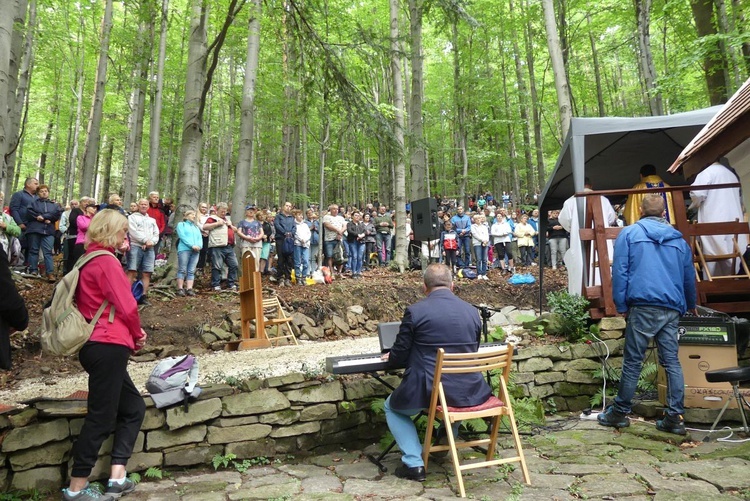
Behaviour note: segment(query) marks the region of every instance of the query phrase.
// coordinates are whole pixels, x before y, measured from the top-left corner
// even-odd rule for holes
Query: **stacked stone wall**
[[[156,409],[149,397],[144,397],[148,408],[127,469],[131,472],[147,470],[152,467],[167,469],[210,464],[214,456],[234,454],[237,459],[320,453],[344,447],[364,446],[378,441],[387,430],[383,416],[370,410],[373,400],[387,396],[388,391],[380,382],[365,378],[307,381],[302,374],[292,374],[282,377],[245,381],[241,391],[227,385],[206,386],[200,399],[190,404],[187,413],[181,406],[163,410]],[[86,402],[79,400],[39,400],[22,410],[0,416],[0,493],[9,490],[58,490],[68,479],[72,446],[81,429],[86,411]],[[93,479],[107,479],[112,441],[111,436],[102,446],[92,474]],[[398,384],[397,376],[387,376],[391,383]]]
[[[224,384],[205,387],[200,399],[190,405],[187,413],[181,406],[159,411],[149,397],[144,397],[147,405],[146,415],[127,469],[132,473],[153,467],[167,469],[210,464],[214,456],[233,454],[238,459],[321,453],[344,447],[353,448],[376,442],[382,438],[387,430],[384,417],[370,410],[373,400],[387,396],[387,387],[372,378],[344,378],[328,380],[306,380],[303,374],[291,374],[286,376],[244,381],[239,389]],[[38,400],[22,410],[0,415],[0,490],[52,490],[60,488],[68,479],[72,444],[80,431],[86,411],[86,402],[79,400]],[[512,377],[524,395],[538,398],[559,411],[579,411],[590,407],[589,398],[601,388],[601,382],[593,377],[593,372],[601,367],[600,359],[608,350],[610,366],[621,366],[623,319],[604,319],[600,335],[604,343],[551,346],[520,346],[514,358]],[[101,447],[92,478],[107,478],[112,440],[111,436]],[[392,374],[385,379],[395,387],[400,379]]]
[[[602,318],[598,336],[602,342],[585,343],[570,345],[550,345],[519,347],[514,358],[514,370],[511,376],[524,395],[537,398],[546,403],[547,407],[562,411],[571,411],[578,412],[591,407],[590,398],[602,389],[602,380],[593,376],[602,366],[602,361],[606,356],[609,367],[622,367],[623,335],[625,324],[624,318]]]

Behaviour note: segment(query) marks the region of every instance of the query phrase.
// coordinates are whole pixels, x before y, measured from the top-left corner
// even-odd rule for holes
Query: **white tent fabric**
[[[668,174],[667,169],[692,139],[722,107],[716,106],[704,109],[664,116],[628,118],[624,117],[572,118],[568,134],[554,169],[539,199],[541,228],[540,235],[540,246],[544,245],[546,240],[542,232],[546,230],[547,210],[561,209],[565,201],[575,193],[583,191],[585,177],[590,178],[594,190],[628,189],[640,181],[639,170],[643,164],[653,164],[664,181],[673,186],[688,185],[688,181],[681,175]],[[542,311],[544,270],[540,260],[540,290],[539,307]],[[583,227],[584,209],[583,198],[578,200],[579,225]],[[611,199],[612,204],[624,202],[625,196],[620,200]],[[584,273],[584,283],[588,280]]]
[[[564,201],[576,192],[583,191],[584,177],[590,177],[594,190],[628,189],[639,181],[639,168],[646,163],[656,165],[658,174],[670,185],[684,185],[689,183],[680,175],[667,174],[666,170],[683,149],[713,116],[720,110],[721,105],[710,108],[664,116],[627,118],[620,117],[586,118],[573,118],[567,137],[554,169],[540,197],[539,204],[544,215],[548,210],[562,207]]]

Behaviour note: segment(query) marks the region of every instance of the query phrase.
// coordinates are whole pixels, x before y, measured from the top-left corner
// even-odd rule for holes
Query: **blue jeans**
[[[418,414],[422,409],[410,409],[406,410],[398,409],[392,409],[390,406],[390,395],[385,402],[384,407],[387,424],[402,453],[402,462],[408,467],[413,467],[424,466],[422,455],[422,445],[419,438],[415,424],[412,421],[411,416]]]
[[[376,236],[376,248],[380,260],[380,264],[383,265],[387,263],[391,260],[391,243],[392,237],[391,233],[385,233],[377,232],[375,236]]]
[[[408,467],[415,467],[424,466],[422,455],[422,445],[419,438],[415,424],[412,420],[412,416],[419,414],[423,409],[394,409],[390,407],[390,396],[385,401],[384,408],[387,424],[402,453],[402,462]],[[455,422],[452,428],[454,437],[457,435],[460,422]]]
[[[190,250],[178,251],[178,268],[176,278],[181,279],[194,280],[196,267],[201,253]]]
[[[353,275],[357,275],[361,273],[363,265],[363,259],[365,246],[364,242],[356,242],[347,242],[349,250],[349,261],[348,263]]]
[[[310,248],[299,246],[294,246],[294,259],[295,275],[298,282],[306,277],[310,274],[309,264],[310,258]]]
[[[623,359],[622,374],[619,385],[618,394],[614,401],[614,407],[616,411],[626,414],[630,412],[644,358],[650,339],[655,338],[658,350],[659,363],[665,370],[667,378],[667,414],[675,416],[684,414],[684,379],[678,356],[678,346],[677,331],[680,314],[676,310],[653,306],[632,306],[628,314]]]
[[[228,268],[228,287],[236,285],[238,274],[238,264],[236,255],[233,246],[228,245],[221,247],[214,247],[210,249],[212,259],[211,282],[212,287],[220,286],[221,282],[222,268],[225,262]]]
[[[462,268],[470,266],[471,262],[471,235],[456,238],[458,241],[458,246],[457,257],[458,267]]]
[[[54,235],[45,235],[38,233],[26,233],[27,243],[29,251],[28,255],[29,273],[38,273],[38,263],[40,246],[43,254],[46,275],[54,273],[54,267],[52,254],[54,242]]]
[[[477,260],[477,275],[486,275],[488,267],[488,246],[474,245],[474,253]]]

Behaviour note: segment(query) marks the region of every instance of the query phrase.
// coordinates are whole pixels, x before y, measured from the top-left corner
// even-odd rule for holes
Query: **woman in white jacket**
[[[514,263],[511,243],[512,239],[512,229],[504,213],[500,213],[492,226],[490,231],[493,242],[496,258],[502,273],[509,272],[514,273]],[[508,261],[508,267],[505,266],[505,260],[506,256]]]
[[[533,245],[534,246],[533,238],[536,232],[528,222],[528,216],[524,213],[515,228],[514,234],[518,239],[518,245],[521,256],[521,261],[524,266],[530,266],[532,263]]]
[[[471,231],[472,243],[477,264],[477,279],[482,280],[488,280],[487,276],[489,241],[489,229],[485,221],[485,216],[478,214],[473,217],[473,223],[471,226]]]

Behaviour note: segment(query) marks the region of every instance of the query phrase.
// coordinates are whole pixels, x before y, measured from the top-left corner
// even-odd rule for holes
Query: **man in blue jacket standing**
[[[664,418],[655,422],[658,430],[681,435],[686,435],[683,417],[684,409],[684,380],[678,356],[678,339],[677,334],[679,319],[688,310],[696,313],[696,283],[691,250],[680,233],[666,222],[664,201],[660,194],[649,194],[644,197],[640,207],[641,218],[637,223],[624,228],[615,241],[612,275],[613,296],[617,311],[627,317],[622,372],[617,395],[612,406],[598,416],[598,422],[603,426],[622,427],[630,426],[628,418],[645,354],[651,337],[656,340],[660,365],[664,367],[667,377],[667,407]]]
[[[470,353],[478,351],[481,322],[478,310],[454,295],[451,269],[442,264],[432,263],[425,271],[423,288],[426,298],[406,308],[396,340],[390,352],[383,357],[394,367],[406,367],[402,382],[386,400],[384,408],[388,426],[402,452],[402,465],[395,470],[395,476],[417,481],[425,481],[425,471],[420,440],[411,417],[429,406],[438,348],[444,348],[447,353]],[[443,380],[448,406],[469,407],[484,403],[491,395],[491,389],[480,373],[451,375]]]
[[[282,210],[277,213],[274,220],[274,226],[276,238],[277,272],[277,278],[279,286],[291,286],[291,273],[294,268],[293,252],[294,248],[293,240],[296,232],[296,225],[294,216],[292,214],[292,204],[289,202],[285,202]],[[291,244],[285,247],[284,243],[285,239],[292,239]]]
[[[459,268],[467,267],[471,265],[471,226],[472,222],[470,217],[464,213],[464,209],[463,206],[457,206],[457,214],[452,217],[451,220],[452,225],[458,236],[458,242],[459,246],[457,254],[457,263]]]

